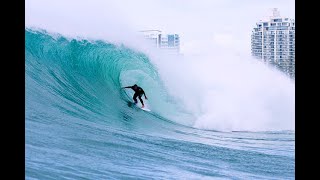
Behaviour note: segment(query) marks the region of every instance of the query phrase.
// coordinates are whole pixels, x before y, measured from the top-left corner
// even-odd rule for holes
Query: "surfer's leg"
[[[139,99],[142,105],[143,108],[144,106],[144,105],[143,101],[141,97],[143,95],[139,95]]]
[[[134,102],[137,103],[137,98],[138,94],[136,92],[133,97]]]

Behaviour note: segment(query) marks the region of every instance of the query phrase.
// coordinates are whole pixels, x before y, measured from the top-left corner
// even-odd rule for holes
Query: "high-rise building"
[[[156,47],[168,51],[166,52],[174,53],[178,54],[180,51],[180,38],[178,34],[164,34],[159,30],[146,30],[142,31],[139,32],[142,32],[145,38],[151,40],[154,47]]]
[[[281,17],[279,12],[276,7],[273,10],[273,15],[266,20],[260,20],[253,29],[251,37],[251,50],[252,56],[262,60],[267,63],[275,66],[290,76],[294,78],[295,76],[295,20],[284,17]]]
[[[178,34],[161,34],[160,37],[160,48],[175,53],[179,53],[180,49],[180,39]]]

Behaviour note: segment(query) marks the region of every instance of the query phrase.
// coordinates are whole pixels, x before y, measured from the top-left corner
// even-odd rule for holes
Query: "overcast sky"
[[[103,24],[105,19],[116,21],[123,24],[130,29],[136,31],[150,29],[156,29],[161,30],[166,33],[176,33],[180,35],[181,39],[181,52],[185,54],[198,54],[226,48],[235,53],[250,53],[250,38],[251,30],[260,19],[272,14],[271,8],[278,8],[281,16],[295,18],[295,0],[267,0],[263,1],[257,0],[86,0],[51,1],[43,0],[26,0],[26,26],[33,25],[47,27],[53,27],[60,23],[65,29],[71,29],[71,26],[77,26],[77,29],[92,25],[92,21]],[[103,30],[103,26],[95,25],[97,29]],[[81,23],[87,25],[78,26]]]

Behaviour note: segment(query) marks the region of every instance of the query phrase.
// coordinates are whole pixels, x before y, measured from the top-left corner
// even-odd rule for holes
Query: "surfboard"
[[[151,110],[145,107],[143,108],[140,107],[140,105],[138,105],[130,101],[127,101],[128,107],[133,107],[134,106],[145,111],[146,111],[150,112]]]
[[[151,110],[144,107],[145,108],[139,108],[141,109],[145,111],[146,111],[150,112]]]

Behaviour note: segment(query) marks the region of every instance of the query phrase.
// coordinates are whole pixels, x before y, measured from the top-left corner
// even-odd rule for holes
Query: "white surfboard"
[[[142,110],[150,112],[151,110],[144,107],[145,108],[141,108]]]
[[[143,110],[146,111],[150,112],[151,110],[146,107],[142,108],[141,107],[141,105],[139,105],[133,102],[129,101],[127,101],[129,107],[132,107],[133,105]]]

